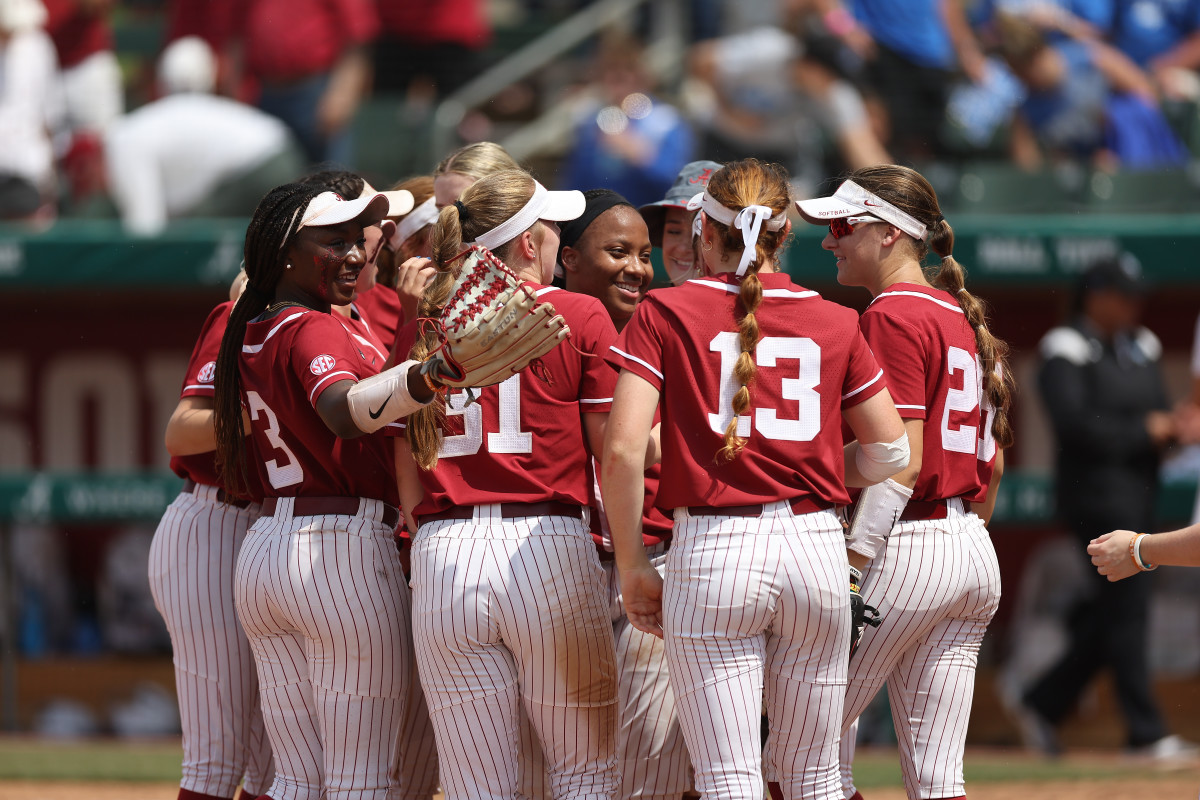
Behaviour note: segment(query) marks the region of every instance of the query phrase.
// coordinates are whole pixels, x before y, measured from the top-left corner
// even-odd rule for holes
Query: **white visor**
[[[387,215],[389,199],[384,195],[380,194],[362,196],[354,200],[346,200],[335,192],[325,191],[314,198],[302,212],[297,230],[304,227],[320,227],[340,224],[363,217],[364,226],[376,225]]]
[[[687,208],[691,210],[701,210],[712,219],[742,231],[744,249],[736,273],[739,278],[743,276],[756,254],[756,246],[762,227],[778,232],[786,223],[786,215],[773,216],[774,212],[768,206],[752,205],[743,208],[736,212],[724,206],[705,191],[695,195],[688,203]]]
[[[494,251],[515,238],[539,220],[565,221],[577,218],[585,211],[586,199],[581,191],[549,191],[535,180],[535,191],[531,198],[521,210],[498,226],[478,236],[473,243]]]
[[[381,195],[387,198],[389,202],[389,208],[385,217],[398,217],[408,213],[414,208],[414,196],[408,190],[395,190],[380,192],[376,190],[368,183],[364,181],[364,185],[360,197],[377,195]]]
[[[819,225],[827,224],[829,220],[864,214],[876,217],[894,225],[914,238],[924,240],[927,233],[926,226],[902,210],[847,179],[838,188],[833,196],[796,201],[797,208],[801,216],[808,222]]]
[[[438,210],[436,206],[435,198],[431,196],[428,200],[417,206],[399,221],[395,232],[391,238],[389,243],[393,249],[397,249],[405,242],[423,228],[436,222],[438,218]]]

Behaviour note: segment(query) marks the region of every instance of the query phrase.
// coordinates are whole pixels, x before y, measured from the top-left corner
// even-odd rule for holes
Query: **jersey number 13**
[[[800,337],[762,337],[755,350],[755,364],[760,370],[776,368],[779,361],[795,362],[795,377],[784,377],[781,381],[781,396],[783,400],[796,402],[795,417],[784,417],[777,408],[754,407],[751,414],[743,414],[738,417],[737,434],[741,437],[750,437],[752,429],[768,439],[792,441],[811,441],[819,434],[821,427],[820,395],[817,390],[821,376],[821,347],[811,339]],[[732,401],[740,386],[734,376],[734,369],[741,352],[739,333],[726,331],[718,334],[709,342],[709,350],[721,356],[721,379],[718,412],[708,414],[710,429],[723,435],[733,417]]]

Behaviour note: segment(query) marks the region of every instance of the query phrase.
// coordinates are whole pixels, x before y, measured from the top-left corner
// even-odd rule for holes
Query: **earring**
[[[289,262],[287,265],[286,263],[286,269],[290,270],[291,268],[292,270],[292,266]]]
[[[711,242],[707,241],[702,243],[702,250],[708,252],[712,251],[713,247]]]

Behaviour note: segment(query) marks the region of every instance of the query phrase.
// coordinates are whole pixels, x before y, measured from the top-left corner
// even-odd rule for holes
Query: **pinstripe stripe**
[[[620,726],[617,742],[618,753],[622,771],[621,798],[677,798],[691,787],[691,765],[678,716],[676,699],[668,678],[663,641],[632,626],[624,614],[620,592],[619,575],[611,561],[605,564],[610,591],[610,614],[613,618],[618,674],[618,702]],[[660,572],[664,571],[667,554],[663,552],[651,557],[651,562]]]
[[[909,796],[948,797],[964,795],[963,758],[978,652],[987,627],[999,604],[1000,572],[990,537],[977,516],[952,508],[948,519],[900,523],[894,528],[882,555],[869,567],[861,588],[866,602],[877,607],[887,621],[881,628],[868,630],[853,661],[842,723],[845,729],[860,715],[886,680],[899,743],[903,778]],[[853,752],[848,742],[842,753],[842,791],[853,791],[850,764]]]
[[[473,520],[440,520],[420,526],[413,548],[414,635],[417,661],[436,736],[447,798],[512,798],[518,785],[517,747],[520,738],[518,704],[522,705],[544,748],[552,793],[556,797],[616,797],[618,782],[615,751],[616,722],[616,667],[601,567],[582,521],[565,517],[499,518],[497,506],[478,506]]]
[[[764,695],[772,728],[764,755],[767,780],[783,783],[786,796],[836,798],[837,794],[837,742],[845,689],[849,615],[845,590],[846,558],[840,526],[831,512],[794,516],[784,503],[775,503],[760,517],[689,516],[684,508],[676,511],[674,540],[667,561],[663,604],[666,657],[684,735],[696,771],[696,789],[707,796],[756,800],[762,797],[763,759],[759,744],[759,725]]]
[[[235,614],[233,592],[234,565],[247,530],[258,508],[239,509],[217,501],[217,488],[200,485],[191,493],[181,493],[165,511],[152,541],[147,570],[152,595],[171,637],[184,750],[180,788],[207,795],[232,797],[244,777],[248,790],[260,793],[268,787],[273,769],[258,702],[258,689],[251,649]]]
[[[274,516],[261,519],[249,532],[237,565],[235,599],[259,668],[266,728],[275,750],[277,774],[269,793],[276,798],[392,798],[398,791],[397,746],[410,691],[408,671],[397,667],[411,661],[410,637],[405,629],[411,617],[408,593],[389,528],[380,522],[380,503],[364,501],[359,516],[328,515],[291,517],[292,499],[280,498]]]

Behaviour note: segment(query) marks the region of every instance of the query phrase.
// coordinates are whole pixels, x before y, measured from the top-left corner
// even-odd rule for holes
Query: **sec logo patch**
[[[215,361],[210,361],[202,366],[197,375],[198,381],[202,383],[212,383],[215,377],[216,367]]]
[[[316,357],[310,362],[310,371],[315,375],[321,375],[332,369],[335,365],[335,360],[331,355],[324,354]]]

